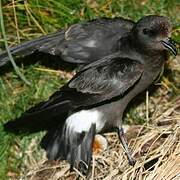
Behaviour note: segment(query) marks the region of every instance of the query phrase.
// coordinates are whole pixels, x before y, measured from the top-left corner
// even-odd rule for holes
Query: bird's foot
[[[119,126],[118,131],[119,138],[121,142],[125,152],[128,159],[129,164],[132,166],[134,166],[136,162],[136,160],[132,158],[131,153],[128,147],[128,145],[126,139],[124,135],[124,131],[122,127],[120,127]]]
[[[129,165],[134,166],[136,162],[136,160],[135,159],[131,157],[130,160],[128,157],[128,161]]]

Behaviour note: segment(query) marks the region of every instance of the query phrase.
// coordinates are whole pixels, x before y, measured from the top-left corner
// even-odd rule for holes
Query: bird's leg
[[[124,135],[124,131],[122,127],[119,127],[118,130],[118,135],[123,147],[128,159],[129,164],[133,166],[134,166],[136,161],[133,159],[129,150],[127,142]]]

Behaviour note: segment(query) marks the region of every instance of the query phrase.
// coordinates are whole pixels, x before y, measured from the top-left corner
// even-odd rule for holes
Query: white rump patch
[[[92,124],[96,124],[96,131],[98,132],[104,127],[105,121],[102,121],[103,114],[100,112],[96,110],[82,110],[80,111],[75,113],[69,116],[66,120],[66,124],[69,129],[80,133],[84,131],[88,131],[90,128]]]

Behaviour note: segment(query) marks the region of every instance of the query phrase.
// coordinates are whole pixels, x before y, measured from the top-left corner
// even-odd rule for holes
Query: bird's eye
[[[143,33],[146,35],[147,34],[149,34],[149,30],[147,29],[143,29]]]
[[[157,32],[151,29],[145,29],[147,28],[143,29],[143,34],[151,36],[155,36],[157,33]]]

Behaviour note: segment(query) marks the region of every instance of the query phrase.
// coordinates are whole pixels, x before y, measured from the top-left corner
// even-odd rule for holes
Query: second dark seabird
[[[96,133],[107,132],[112,128],[117,129],[120,139],[130,164],[134,166],[134,161],[128,149],[124,136],[122,128],[122,119],[123,113],[128,103],[138,94],[146,89],[159,75],[164,64],[167,59],[167,51],[170,51],[176,55],[176,48],[173,42],[169,39],[171,30],[171,25],[167,18],[160,16],[147,16],[138,21],[129,33],[121,39],[119,46],[119,51],[87,65],[82,69],[64,86],[56,92],[46,101],[40,103],[23,113],[21,117],[9,122],[4,125],[5,130],[15,133],[31,133],[43,130],[47,131],[41,142],[41,147],[45,149],[47,153],[47,157],[51,160],[57,160],[66,159],[70,164],[72,169],[74,167],[84,171],[85,167],[89,168],[92,156],[92,146],[94,139]]]
[[[135,23],[133,21],[118,17],[113,19],[107,18],[102,18],[96,19],[92,21],[71,25],[68,29],[64,29],[54,33],[47,35],[41,37],[36,39],[27,41],[15,46],[10,47],[11,54],[16,57],[26,57],[27,55],[38,54],[36,53],[48,54],[54,57],[58,57],[58,60],[67,62],[83,66],[113,53],[117,52],[119,45],[118,41],[127,33],[129,33]],[[8,63],[9,59],[8,55],[6,51],[0,53],[0,67]]]

